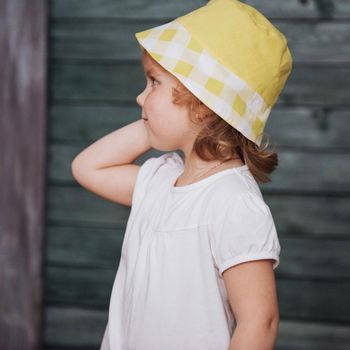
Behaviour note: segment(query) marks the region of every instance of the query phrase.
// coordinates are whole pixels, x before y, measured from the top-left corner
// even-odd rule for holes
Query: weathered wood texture
[[[46,78],[47,28],[47,3],[43,0],[35,0],[28,2],[16,0],[2,0],[0,4],[0,86],[1,93],[0,104],[0,180],[1,184],[0,207],[0,350],[38,350],[42,341],[42,322],[43,302],[42,265],[44,221],[46,166],[46,95],[47,91]]]
[[[349,349],[350,340],[350,264],[348,251],[350,247],[350,183],[347,175],[350,171],[349,105],[350,97],[350,2],[343,0],[296,1],[255,0],[246,2],[257,8],[285,33],[294,58],[294,70],[271,115],[265,131],[277,148],[279,156],[279,167],[272,176],[272,182],[262,185],[264,197],[274,217],[282,248],[280,265],[276,272],[281,318],[277,350]],[[47,186],[48,193],[47,234],[45,269],[46,282],[45,293],[46,303],[45,344],[48,349],[98,349],[107,319],[107,311],[111,289],[120,258],[120,250],[129,213],[128,208],[105,201],[77,185],[71,175],[70,164],[74,156],[96,139],[141,117],[135,98],[145,85],[135,32],[161,24],[206,3],[202,0],[174,1],[51,0],[49,70],[50,74],[49,135]],[[139,158],[141,164],[148,156],[161,154],[152,151]]]
[[[181,2],[171,1],[162,2],[154,0],[135,0],[131,1],[125,0],[118,1],[104,0],[95,1],[93,0],[51,0],[52,8],[52,13],[55,18],[124,18],[148,19],[163,18],[172,19],[205,4],[207,0],[194,0]],[[242,1],[255,7],[270,18],[297,19],[319,19],[327,18],[348,19],[350,16],[350,4],[348,0],[294,0],[283,2],[279,0],[246,0]]]

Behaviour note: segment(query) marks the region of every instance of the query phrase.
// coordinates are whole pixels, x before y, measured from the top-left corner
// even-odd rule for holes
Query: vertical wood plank
[[[42,338],[42,254],[43,250],[45,174],[46,112],[46,70],[47,2],[43,0],[22,1],[18,0],[1,0],[0,5],[0,177],[1,185],[0,204],[0,349],[13,350],[17,349],[36,350],[41,348]]]

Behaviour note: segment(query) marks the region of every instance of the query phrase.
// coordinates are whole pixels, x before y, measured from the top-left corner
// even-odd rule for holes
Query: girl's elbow
[[[269,319],[267,326],[270,331],[274,332],[278,332],[280,317],[279,319],[279,314],[277,314],[270,318]]]
[[[71,173],[76,182],[85,188],[89,190],[98,194],[98,189],[106,184],[106,182],[101,175],[100,171],[96,169],[91,165],[84,160],[76,157],[71,163]]]
[[[71,173],[73,177],[73,178],[77,180],[78,174],[78,170],[79,168],[77,160],[77,157],[75,157],[71,163]]]
[[[71,163],[71,173],[74,179],[79,182],[84,175],[85,174],[87,174],[87,169],[85,165],[85,168],[83,164],[80,160],[78,156],[76,156]]]
[[[280,318],[279,320],[279,314],[274,314],[272,315],[267,317],[252,319],[251,318],[244,323],[244,326],[250,328],[263,330],[265,332],[269,332],[273,333],[278,331]]]

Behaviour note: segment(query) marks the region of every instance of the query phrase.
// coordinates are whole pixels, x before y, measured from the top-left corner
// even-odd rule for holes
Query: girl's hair
[[[249,140],[237,130],[216,114],[195,96],[179,81],[177,87],[173,89],[173,103],[188,108],[190,120],[195,124],[202,127],[193,145],[193,149],[200,158],[206,161],[217,159],[220,160],[228,160],[238,155],[242,161],[246,164],[256,181],[260,183],[265,183],[271,181],[267,175],[274,171],[278,163],[278,157],[276,152],[267,150],[270,141],[264,142],[261,147]]]

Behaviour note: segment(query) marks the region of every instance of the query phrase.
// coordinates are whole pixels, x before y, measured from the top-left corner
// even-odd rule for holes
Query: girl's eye
[[[158,83],[158,81],[152,77],[150,77],[151,82],[152,86],[153,86]]]

